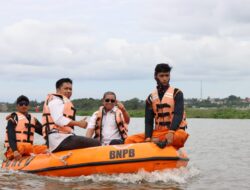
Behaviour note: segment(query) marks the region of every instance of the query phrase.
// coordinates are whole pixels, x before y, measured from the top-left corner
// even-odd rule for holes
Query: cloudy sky
[[[0,102],[13,102],[19,94],[24,94],[39,101],[43,100],[47,93],[53,92],[56,80],[62,77],[71,77],[74,81],[74,94],[72,98],[100,98],[105,91],[112,90],[116,92],[119,99],[124,100],[136,97],[144,100],[155,87],[153,76],[154,67],[157,63],[168,62],[173,68],[171,75],[171,85],[181,89],[184,93],[185,98],[201,98],[200,85],[202,80],[203,98],[212,97],[226,97],[232,94],[243,98],[250,97],[250,0],[244,0],[144,0],[18,0],[0,0],[0,81],[1,89]]]

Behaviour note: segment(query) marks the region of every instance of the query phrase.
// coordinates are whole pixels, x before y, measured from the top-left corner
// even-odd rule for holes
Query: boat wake
[[[68,183],[77,182],[90,182],[92,181],[96,183],[101,182],[123,183],[130,183],[134,184],[147,183],[156,183],[154,182],[173,183],[184,184],[186,183],[191,179],[199,175],[201,173],[200,172],[197,168],[193,167],[181,167],[183,168],[175,169],[169,169],[161,171],[147,172],[143,170],[141,170],[138,172],[134,174],[115,174],[111,175],[97,174],[88,176],[72,177],[45,177],[50,179],[51,180],[58,180],[62,182]]]

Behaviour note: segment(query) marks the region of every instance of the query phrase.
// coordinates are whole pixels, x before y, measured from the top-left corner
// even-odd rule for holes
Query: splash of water
[[[200,172],[197,168],[193,167],[181,167],[183,168],[169,170],[169,169],[161,171],[147,172],[143,170],[138,171],[137,173],[131,174],[123,174],[125,173],[109,175],[101,174],[97,174],[88,176],[72,177],[45,177],[51,180],[58,180],[62,182],[68,183],[75,182],[90,182],[92,181],[96,183],[99,182],[125,183],[139,184],[142,183],[154,183],[158,182],[169,183],[175,182],[173,183],[183,184],[187,183],[190,179],[195,177],[199,175],[201,173]]]

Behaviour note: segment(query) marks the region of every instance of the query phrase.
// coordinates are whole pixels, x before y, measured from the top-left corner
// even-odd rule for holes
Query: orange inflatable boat
[[[184,166],[186,166],[189,160],[183,150],[176,150],[173,146],[168,146],[163,149],[158,148],[154,143],[136,143],[138,144],[117,145],[97,147],[64,151],[56,153],[52,153],[36,155],[25,157],[19,160],[3,161],[2,168],[9,170],[18,170],[24,172],[47,176],[61,176],[70,177],[103,173],[107,174],[122,173],[134,173],[141,169],[149,171],[178,168]]]

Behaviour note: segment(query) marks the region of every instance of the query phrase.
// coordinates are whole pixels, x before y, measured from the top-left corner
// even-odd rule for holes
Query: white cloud
[[[187,97],[193,97],[199,94],[199,82],[203,79],[204,89],[209,86],[208,96],[223,96],[240,93],[243,97],[249,95],[249,89],[244,88],[250,79],[250,11],[250,5],[248,0],[188,0],[126,0],[122,1],[112,0],[104,0],[88,1],[76,0],[72,1],[50,0],[25,0],[21,3],[17,0],[3,1],[0,8],[0,81],[4,88],[1,98],[6,100],[21,93],[27,94],[34,98],[46,96],[47,91],[54,90],[54,82],[61,77],[71,77],[76,81],[78,93],[77,97],[82,97],[83,94],[90,97],[99,97],[105,90],[112,89],[127,98],[138,97],[144,98],[154,86],[153,71],[156,63],[168,62],[173,66],[172,77],[171,81],[182,89]],[[79,88],[82,84],[89,90]],[[139,79],[148,79],[143,82]],[[129,85],[130,92],[127,91]]]
[[[249,59],[250,41],[226,36],[199,36],[191,38],[180,34],[167,35],[156,40],[156,41],[132,42],[124,38],[108,38],[101,42],[94,36],[89,31],[86,26],[78,23],[58,22],[47,23],[35,20],[25,20],[5,27],[0,33],[0,52],[1,76],[21,78],[37,77],[56,78],[63,74],[84,79],[140,79],[151,77],[155,64],[168,61],[173,65],[176,79],[192,80],[202,78],[228,80],[238,78],[248,78],[250,68]]]
[[[31,78],[35,77],[57,78],[63,75],[72,76],[79,79],[112,79],[116,80],[123,79],[138,79],[151,78],[155,64],[162,62],[169,62],[173,67],[173,76],[175,80],[195,80],[199,79],[220,80],[237,80],[249,78],[250,66],[249,62],[250,42],[249,36],[250,26],[249,2],[242,0],[202,1],[192,0],[188,1],[176,0],[166,1],[162,0],[154,1],[150,0],[140,1],[99,1],[98,5],[85,1],[77,1],[73,3],[58,1],[40,1],[38,6],[30,1],[26,0],[24,6],[8,3],[8,7],[13,11],[17,11],[19,18],[13,22],[6,23],[0,29],[0,55],[1,77],[10,78]],[[14,15],[5,11],[2,16]]]

